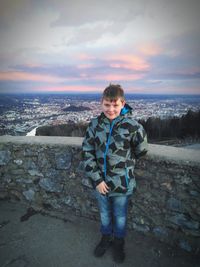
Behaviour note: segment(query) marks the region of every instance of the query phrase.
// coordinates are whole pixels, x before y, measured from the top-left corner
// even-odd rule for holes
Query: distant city
[[[40,126],[65,124],[70,121],[76,123],[88,123],[93,117],[97,116],[101,113],[100,94],[0,94],[0,135],[35,135],[35,129]],[[200,111],[200,95],[147,95],[129,94],[125,96],[127,102],[133,109],[133,117],[137,120],[141,119],[146,120],[150,117],[158,117],[162,119],[173,117],[180,117],[188,112],[188,110],[196,111]]]

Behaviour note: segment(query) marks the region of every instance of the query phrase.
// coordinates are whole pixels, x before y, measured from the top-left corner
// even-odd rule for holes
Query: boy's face
[[[120,99],[120,98],[114,101],[111,101],[107,99],[103,99],[102,102],[102,108],[103,112],[108,119],[111,120],[112,120],[119,116],[122,108],[124,107],[125,101]]]

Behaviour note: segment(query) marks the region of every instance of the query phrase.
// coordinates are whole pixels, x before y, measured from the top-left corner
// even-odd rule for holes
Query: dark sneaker
[[[94,251],[94,253],[95,257],[99,257],[103,256],[106,251],[110,246],[112,243],[112,237],[109,235],[102,235],[101,241],[99,243],[96,247]]]
[[[124,262],[125,259],[124,244],[125,243],[123,238],[116,238],[115,236],[113,244],[113,258],[116,263],[120,263]]]

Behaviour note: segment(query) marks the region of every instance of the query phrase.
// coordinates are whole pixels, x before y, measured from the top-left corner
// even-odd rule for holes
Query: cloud
[[[145,6],[145,2],[141,1],[134,1],[128,0],[125,2],[121,0],[118,0],[114,2],[111,0],[104,1],[106,0],[99,1],[89,0],[84,1],[78,0],[68,1],[66,4],[66,1],[57,1],[56,5],[59,12],[59,17],[50,25],[55,26],[72,26],[76,27],[82,25],[90,23],[90,24],[98,22],[109,21],[113,22],[118,21],[122,22],[131,20],[139,14],[141,13]]]
[[[125,26],[124,23],[119,23],[118,21],[118,27],[116,27],[116,23],[107,21],[99,21],[101,22],[96,22],[92,24],[86,24],[76,27],[76,29],[73,34],[70,38],[66,38],[65,43],[68,46],[78,45],[79,46],[83,44],[88,45],[86,44],[93,45],[98,44],[97,42],[102,40],[102,38],[110,38],[108,37],[114,35],[118,34],[117,35],[124,31]]]
[[[143,58],[135,55],[129,54],[121,54],[117,55],[114,55],[107,58],[110,59],[111,59],[112,63],[111,62],[111,67],[116,68],[125,69],[135,71],[145,71],[149,69],[149,65],[147,61]]]
[[[3,81],[21,81],[42,82],[47,82],[56,83],[62,81],[64,80],[57,78],[59,77],[53,77],[48,75],[36,74],[29,73],[25,72],[20,72],[10,71],[8,72],[0,72],[0,80]]]
[[[200,40],[200,19],[199,15],[200,1],[175,0],[171,1],[159,0],[146,1],[142,0],[115,0],[100,1],[90,0],[59,0],[20,0],[16,1],[8,0],[1,0],[0,5],[0,75],[1,85],[7,81],[16,82],[19,86],[24,83],[29,88],[41,83],[42,87],[47,83],[51,88],[71,86],[89,85],[94,88],[112,81],[124,84],[131,88],[144,89],[153,86],[166,86],[174,82],[177,87],[184,86],[184,81],[191,81],[191,86],[197,88],[196,83],[199,79],[200,59],[200,52],[199,48]]]
[[[177,80],[200,80],[200,71],[198,72],[191,72],[187,71],[189,72],[172,72],[160,74],[156,75],[155,73],[154,76],[152,78],[154,77],[157,78],[164,80],[174,80],[172,81]]]
[[[144,55],[149,56],[155,56],[160,54],[164,51],[163,50],[161,46],[160,47],[158,43],[149,42],[149,43],[140,44],[139,49],[138,47],[138,51]]]
[[[198,43],[200,43],[200,36],[197,31],[186,34],[180,34],[177,36],[173,36],[169,37],[167,41],[163,41],[158,45],[162,47],[161,53],[150,57],[148,57],[148,61],[151,66],[151,69],[148,75],[150,77],[155,77],[155,79],[160,79],[183,80],[187,79],[194,80],[192,79],[199,80],[200,64],[200,53]]]
[[[84,85],[62,85],[54,86],[48,85],[50,86],[44,86],[38,87],[38,91],[43,90],[41,91],[54,92],[85,92],[90,92],[99,91],[100,88],[98,86]]]
[[[108,56],[97,58],[99,57],[90,56],[86,54],[81,55],[77,56],[77,61],[70,65],[64,64],[29,64],[13,65],[9,67],[12,71],[1,73],[0,79],[4,79],[10,75],[14,81],[14,78],[18,79],[19,77],[22,78],[22,73],[27,74],[27,76],[23,76],[28,77],[28,73],[30,75],[35,75],[47,77],[49,76],[66,79],[68,78],[81,79],[93,79],[96,77],[100,77],[102,79],[113,76],[115,80],[117,75],[122,78],[123,76],[128,79],[135,78],[139,75],[146,72],[149,68],[149,64],[144,58],[140,57],[130,54],[111,54]]]

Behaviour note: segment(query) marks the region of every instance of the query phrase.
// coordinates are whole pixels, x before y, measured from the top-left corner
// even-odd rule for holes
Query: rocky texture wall
[[[69,220],[72,213],[81,216],[85,216],[92,219],[98,220],[99,217],[95,199],[93,197],[92,191],[83,171],[83,167],[81,161],[81,138],[59,137],[18,137],[2,136],[0,140],[0,198],[13,198],[25,201],[36,210],[44,211]],[[199,253],[200,242],[200,152],[198,151],[164,146],[150,145],[148,156],[138,161],[137,166],[135,171],[137,183],[137,189],[131,199],[129,209],[128,225],[129,229],[135,230],[147,234],[154,235],[161,240],[171,244],[174,244],[188,251]]]

